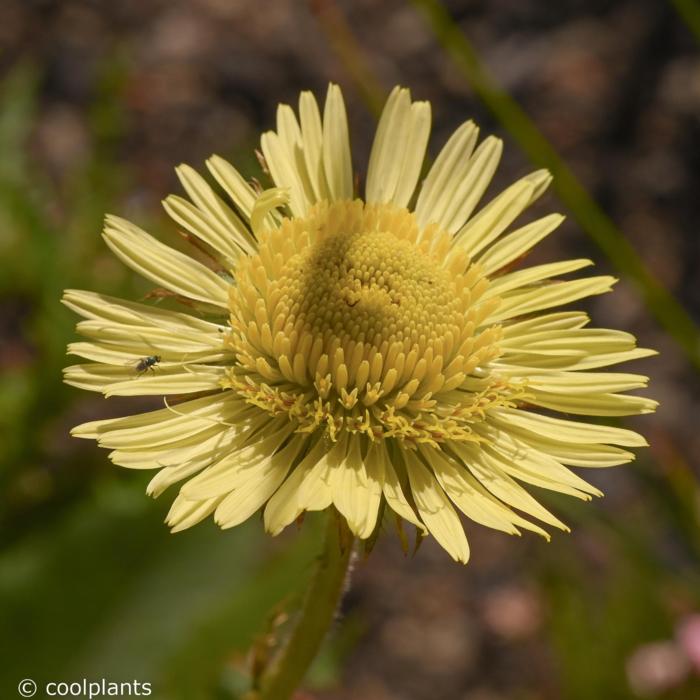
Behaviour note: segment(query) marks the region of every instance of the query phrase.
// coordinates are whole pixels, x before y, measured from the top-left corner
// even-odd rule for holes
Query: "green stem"
[[[310,582],[296,626],[281,652],[262,679],[258,700],[288,700],[302,681],[311,663],[315,657],[334,619],[339,602],[344,590],[353,546],[353,539],[344,519],[338,516],[333,509],[329,509],[325,541],[316,570]]]
[[[345,17],[335,0],[308,0],[311,12],[316,18],[320,26],[331,46],[340,59],[345,69],[357,88],[361,97],[372,114],[378,118],[381,114],[383,105],[387,96],[387,92],[376,78],[367,61],[365,55]]]
[[[687,357],[696,368],[700,369],[700,331],[687,311],[657,279],[619,229],[591,197],[573,172],[517,102],[497,84],[482,63],[476,51],[445,9],[440,0],[412,0],[413,4],[423,12],[438,42],[451,57],[468,81],[475,92],[517,141],[533,162],[549,170],[554,177],[553,186],[578,222],[618,270],[636,286],[649,310],[684,351]]]

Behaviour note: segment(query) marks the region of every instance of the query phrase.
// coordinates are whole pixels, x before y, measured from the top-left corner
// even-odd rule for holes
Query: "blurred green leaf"
[[[561,695],[568,700],[591,700],[601,698],[619,698],[634,697],[628,687],[625,672],[625,661],[640,642],[666,638],[673,630],[658,599],[655,577],[643,577],[624,556],[612,555],[610,570],[593,577],[572,548],[559,547],[548,557],[542,580],[551,613],[548,617],[548,624],[560,671]],[[580,585],[584,580],[594,585]]]
[[[305,519],[304,527],[284,549],[268,561],[262,561],[255,569],[243,567],[235,572],[230,588],[218,604],[213,606],[201,624],[187,636],[183,636],[165,668],[164,688],[168,697],[190,700],[209,698],[221,677],[222,671],[236,652],[240,655],[250,647],[255,637],[263,631],[266,620],[275,606],[301,592],[313,570],[314,561],[321,547],[321,532],[315,517]]]
[[[245,649],[262,626],[270,608],[290,592],[298,591],[304,584],[320,541],[318,528],[310,521],[270,558],[271,539],[263,535],[260,522],[254,521],[230,531],[221,531],[209,522],[173,537],[161,523],[165,503],[152,504],[132,477],[123,482],[103,482],[90,498],[49,529],[21,541],[0,555],[0,625],[12,643],[3,652],[3,663],[0,667],[0,688],[13,689],[20,678],[31,677],[37,680],[87,678],[120,681],[135,679],[153,684],[156,697],[183,698],[210,697],[209,691],[217,686],[229,655]]]
[[[32,518],[27,514],[34,508],[41,508],[42,499],[26,498],[20,483],[31,470],[52,482],[46,492],[54,509],[80,497],[81,491],[74,486],[75,470],[69,453],[64,455],[68,465],[57,459],[55,445],[42,439],[54,431],[78,393],[62,384],[61,370],[66,362],[66,345],[73,336],[75,320],[59,302],[64,286],[92,286],[91,279],[100,275],[95,253],[104,210],[120,197],[124,184],[123,170],[111,156],[121,128],[121,100],[116,99],[123,82],[123,69],[107,55],[93,110],[101,114],[93,120],[107,125],[95,129],[89,158],[63,173],[61,183],[73,183],[65,192],[41,169],[28,161],[28,139],[38,120],[36,90],[40,77],[33,67],[23,64],[11,71],[0,86],[0,144],[4,150],[0,172],[0,264],[4,272],[0,279],[0,302],[9,304],[13,326],[4,329],[13,352],[10,366],[0,368],[0,404],[12,407],[3,416],[3,439],[0,443],[0,512],[5,523],[3,538],[10,538],[28,524],[42,522],[44,517]]]
[[[24,180],[27,169],[26,157],[27,153],[25,146],[34,124],[34,116],[38,78],[37,72],[33,66],[25,63],[17,65],[7,76],[0,87],[0,154],[0,181],[18,182]]]

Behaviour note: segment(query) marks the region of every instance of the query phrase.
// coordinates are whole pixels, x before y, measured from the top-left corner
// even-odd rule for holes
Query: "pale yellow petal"
[[[112,216],[107,216],[103,236],[107,244],[114,253],[129,266],[143,276],[176,293],[192,299],[227,309],[229,283],[207,268],[190,257],[163,244],[126,220]]]
[[[470,157],[476,144],[479,130],[471,120],[464,123],[454,132],[438,155],[428,173],[421,187],[415,208],[415,212],[418,224],[423,227],[432,222],[436,223],[442,226],[446,224],[445,213],[454,191],[457,186],[465,177],[469,164]]]
[[[210,229],[223,246],[227,240],[233,239],[241,249],[250,254],[254,253],[257,247],[254,238],[244,223],[239,217],[214,191],[199,173],[189,166],[182,163],[176,170],[178,177],[191,200],[206,219]]]
[[[305,198],[309,205],[315,203],[315,197],[311,177],[308,171],[305,156],[303,152],[303,141],[300,127],[293,109],[288,105],[283,104],[278,106],[277,115],[277,134],[280,143],[286,152],[289,161],[301,185]]]
[[[172,505],[166,518],[166,522],[173,533],[182,531],[200,522],[211,514],[216,508],[220,499],[210,499],[203,501],[191,501],[185,498],[181,495],[177,496]]]
[[[532,484],[585,499],[589,498],[588,494],[595,495],[602,495],[599,490],[565,467],[550,454],[541,451],[520,439],[515,435],[486,425],[477,427],[477,431],[488,439],[481,447],[497,454],[502,458],[502,467],[509,475]],[[628,457],[622,461],[627,461],[634,456],[621,450],[616,451]],[[610,454],[606,456],[609,463]]]
[[[193,459],[177,466],[167,467],[160,468],[156,474],[151,480],[147,486],[146,493],[153,498],[157,498],[171,486],[189,477],[190,475],[195,474],[207,465],[206,457],[201,459]],[[121,465],[120,462],[114,462]]]
[[[384,474],[383,493],[386,502],[397,515],[419,528],[423,533],[428,534],[425,526],[420,520],[406,498],[400,481],[384,444],[380,442],[371,444],[365,459],[369,465],[368,470]]]
[[[447,496],[435,477],[410,450],[405,450],[404,456],[412,494],[421,518],[432,535],[438,542],[450,555],[454,560],[466,563],[469,558],[469,547],[463,527]]]
[[[500,236],[522,212],[541,196],[551,181],[551,176],[546,170],[540,170],[532,173],[513,184],[490,202],[465,224],[455,235],[454,246],[465,252],[472,258]]]
[[[221,335],[227,327],[206,321],[190,314],[172,311],[129,301],[94,292],[79,290],[65,290],[62,302],[77,313],[86,318],[101,322],[102,326],[113,323],[133,327],[142,326],[150,331],[155,328],[164,330],[175,336],[185,335],[189,339],[207,347],[219,348],[221,344]]]
[[[186,371],[179,366],[162,367],[158,365],[157,372],[140,374],[132,366],[121,367],[96,363],[68,366],[64,371],[64,381],[68,384],[83,389],[102,392],[107,396],[124,396],[180,394],[217,390],[221,388],[221,381],[225,375],[225,368],[201,365],[187,366]]]
[[[353,199],[353,185],[352,166],[347,117],[341,90],[337,85],[330,84],[328,90],[325,105],[323,119],[322,149],[323,167],[331,201],[347,199]]]
[[[191,361],[203,363],[210,362],[215,363],[219,360],[231,361],[233,354],[230,349],[223,347],[221,332],[217,331],[217,335],[208,337],[200,333],[184,330],[178,335],[167,329],[159,327],[150,327],[143,325],[108,325],[101,321],[84,321],[78,323],[76,329],[79,334],[98,342],[75,344],[79,348],[86,350],[90,347],[98,346],[108,350],[120,351],[128,354],[123,363],[136,360],[145,356],[154,355],[160,356],[162,360],[183,365]]]
[[[501,297],[501,303],[493,314],[489,316],[489,322],[493,323],[541,310],[570,303],[586,297],[605,293],[611,290],[616,279],[609,276],[599,276],[536,286],[532,288],[525,288],[506,293]]]
[[[263,506],[284,480],[302,448],[307,440],[306,436],[296,436],[281,450],[255,464],[245,464],[235,475],[235,480],[232,484],[232,490],[219,505],[215,513],[215,521],[223,528],[233,527],[245,521]]]
[[[289,421],[280,423],[277,419],[262,433],[250,438],[238,449],[228,451],[221,458],[184,485],[180,491],[188,498],[198,500],[226,494],[234,490],[247,473],[254,469],[266,470],[270,468],[270,459],[295,429]]]
[[[259,238],[264,230],[269,227],[270,221],[274,221],[273,212],[289,204],[289,190],[285,188],[269,188],[260,193],[256,199],[250,215],[250,226],[255,235]]]
[[[350,437],[346,455],[343,461],[331,474],[331,486],[334,504],[338,510],[345,518],[351,531],[360,538],[365,538],[369,536],[374,528],[381,497],[381,488],[377,482],[369,480],[366,468],[361,455],[361,445],[358,437]],[[370,521],[372,525],[370,530]]]
[[[494,137],[488,137],[476,150],[468,162],[466,170],[459,181],[448,183],[445,192],[437,204],[434,212],[428,216],[428,221],[435,221],[450,233],[455,233],[463,227],[475,209],[491,181],[500,160],[503,145],[501,140]]]
[[[401,174],[401,159],[396,155],[404,152],[407,147],[407,136],[411,120],[411,107],[410,92],[404,88],[395,87],[388,98],[379,121],[370,155],[366,185],[366,201],[370,203],[380,203],[392,201],[398,185]]]
[[[299,105],[299,117],[303,146],[303,150],[307,171],[316,202],[328,198],[329,192],[323,162],[323,142],[324,138],[321,117],[317,102],[313,94],[309,91],[304,91],[300,94]]]
[[[564,219],[563,215],[551,214],[526,225],[504,236],[481,253],[476,259],[483,271],[483,275],[492,275],[517,260],[558,227]]]
[[[426,462],[432,469],[440,485],[455,504],[467,517],[485,526],[500,530],[510,534],[519,534],[513,523],[514,519],[519,519],[506,506],[500,503],[489,494],[468,471],[444,454],[442,448],[435,449],[421,446],[420,452]]]
[[[544,264],[505,274],[492,281],[481,299],[487,299],[493,296],[499,296],[516,289],[527,288],[531,285],[547,280],[552,281],[551,278],[570,273],[594,264],[590,259],[576,259],[570,260]]]
[[[626,351],[635,347],[636,339],[632,334],[621,331],[605,329],[588,328],[557,330],[532,328],[530,331],[517,334],[512,332],[503,340],[499,343],[501,347],[514,351],[543,352],[561,352],[565,354],[578,351],[585,354],[592,353],[596,354],[603,353]]]
[[[401,170],[395,191],[391,200],[394,204],[400,207],[407,207],[413,196],[422,169],[430,133],[431,121],[431,111],[429,102],[414,102],[411,106],[407,131],[407,140],[402,152],[395,154],[402,161]]]
[[[282,188],[288,188],[290,195],[289,207],[293,215],[301,217],[305,215],[312,203],[309,197],[304,183],[304,179],[297,168],[297,162],[287,149],[287,144],[283,142],[277,133],[271,131],[263,134],[261,138],[261,148],[269,168],[271,176],[276,186]]]
[[[503,334],[504,338],[514,337],[536,332],[552,331],[576,329],[581,328],[587,324],[590,320],[586,313],[578,311],[567,311],[565,312],[552,312],[545,314],[541,314],[521,320],[514,321],[510,321],[503,326]]]
[[[236,235],[222,235],[215,223],[213,222],[195,206],[186,200],[175,195],[169,195],[162,203],[165,210],[174,221],[179,224],[187,231],[195,236],[215,250],[221,257],[221,261],[229,270],[234,268],[243,249],[239,244]]]
[[[229,162],[217,155],[213,155],[206,162],[207,167],[222,188],[232,200],[245,219],[249,221],[258,193]],[[268,223],[270,227],[275,223],[271,218]]]
[[[328,456],[329,446],[324,439],[320,439],[283,482],[266,504],[263,516],[265,529],[271,534],[276,535],[297,518],[310,505],[316,506],[320,504],[318,500],[313,502],[309,499],[302,500],[300,493],[301,488],[305,486],[307,490],[317,482],[320,470],[325,470],[326,462],[322,462]],[[330,490],[326,487],[322,495],[327,508],[332,502]],[[308,484],[311,479],[314,484]],[[321,469],[317,467],[321,463]]]
[[[358,535],[362,540],[368,538],[374,531],[377,525],[377,520],[380,510],[380,505],[384,488],[386,470],[384,465],[379,459],[373,458],[369,458],[369,449],[368,453],[365,457],[364,463],[367,479],[369,498],[364,526]]]
[[[496,409],[489,413],[490,419],[495,421],[507,431],[512,424],[529,432],[547,437],[553,436],[560,440],[573,443],[584,444],[607,443],[630,447],[640,447],[647,446],[646,440],[640,435],[630,430],[609,426],[586,423],[547,416],[517,409]]]
[[[455,442],[452,447],[456,453],[483,486],[495,496],[510,506],[517,509],[546,523],[564,530],[569,528],[540,504],[523,488],[512,479],[503,469],[501,456],[475,445]]]
[[[551,436],[540,435],[524,430],[518,426],[510,424],[507,432],[500,431],[502,435],[507,435],[518,443],[522,443],[553,458],[562,464],[570,466],[589,467],[597,468],[614,466],[627,463],[634,459],[634,454],[620,448],[607,445],[591,443],[585,444],[568,442]]]
[[[68,354],[74,355],[100,363],[122,366],[128,365],[135,369],[143,357],[155,354],[161,358],[158,362],[158,367],[162,368],[175,365],[180,367],[187,364],[216,363],[227,360],[231,361],[233,357],[231,352],[222,350],[217,352],[192,345],[177,339],[168,338],[170,344],[166,345],[154,338],[152,334],[142,335],[132,331],[130,338],[125,332],[122,342],[102,343],[80,342],[70,343],[67,350]]]
[[[551,371],[543,373],[535,368],[509,366],[496,363],[495,367],[499,373],[513,377],[519,377],[526,378],[528,389],[571,395],[603,393],[610,392],[615,393],[645,387],[648,383],[648,377],[637,374],[610,372],[577,372]]]
[[[541,368],[549,368],[563,370],[579,371],[602,368],[612,365],[657,355],[657,351],[644,348],[635,348],[627,351],[606,353],[590,353],[562,360],[558,358],[541,358],[536,362],[533,357],[528,358],[528,364]],[[513,358],[509,357],[509,362],[513,362]]]
[[[114,434],[120,431],[130,431],[137,435],[142,434],[144,429],[154,428],[159,430],[163,425],[169,421],[176,423],[201,417],[204,421],[215,418],[220,419],[237,415],[246,408],[245,402],[230,393],[222,393],[218,395],[203,397],[178,404],[176,408],[164,408],[144,413],[133,414],[128,416],[87,422],[74,428],[70,433],[76,437],[94,439],[102,439],[108,434]],[[108,447],[124,447],[124,444],[107,444]]]
[[[655,411],[658,405],[657,401],[644,397],[621,394],[604,393],[600,394],[578,394],[574,396],[534,390],[529,401],[535,405],[565,413],[580,415],[601,416],[623,416],[637,414],[647,414]]]

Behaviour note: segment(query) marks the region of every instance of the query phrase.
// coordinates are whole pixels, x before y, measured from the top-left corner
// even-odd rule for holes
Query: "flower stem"
[[[317,653],[332,623],[344,589],[353,547],[353,538],[344,519],[338,516],[333,509],[329,509],[324,546],[318,561],[317,568],[311,580],[295,627],[279,655],[262,678],[260,691],[258,696],[259,700],[288,700],[302,681],[310,665]]]

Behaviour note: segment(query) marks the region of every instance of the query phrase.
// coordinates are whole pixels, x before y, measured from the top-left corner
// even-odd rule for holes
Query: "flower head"
[[[124,219],[108,216],[103,238],[118,257],[181,303],[183,311],[124,301],[89,292],[67,291],[64,302],[85,318],[77,328],[89,340],[71,344],[69,351],[92,362],[66,368],[67,383],[111,395],[165,395],[163,408],[148,413],[87,423],[74,429],[74,436],[97,439],[117,465],[159,470],[148,487],[153,496],[183,481],[167,519],[173,530],[185,529],[211,514],[222,527],[236,526],[263,507],[265,528],[274,535],[306,511],[336,507],[357,537],[370,538],[385,506],[433,537],[457,560],[466,561],[470,550],[457,510],[479,523],[513,534],[523,528],[547,535],[535,521],[566,528],[522,486],[531,484],[586,499],[599,492],[568,468],[613,466],[634,458],[624,447],[644,446],[643,438],[628,430],[555,417],[552,412],[598,417],[652,412],[656,402],[623,392],[645,386],[647,378],[636,374],[601,372],[599,368],[648,355],[627,332],[589,328],[586,313],[552,309],[610,289],[615,280],[607,276],[558,279],[591,264],[587,259],[511,269],[563,220],[555,213],[512,229],[513,221],[544,192],[551,178],[545,170],[531,173],[476,210],[498,164],[503,145],[492,136],[478,143],[478,127],[467,121],[452,135],[418,187],[430,129],[430,104],[411,101],[409,90],[394,88],[384,109],[370,155],[364,199],[354,193],[347,120],[340,89],[330,85],[322,117],[311,93],[301,93],[298,116],[286,104],[278,107],[277,130],[262,135],[262,155],[273,185],[267,191],[247,183],[231,164],[215,155],[207,163],[219,193],[187,165],[177,171],[190,200],[171,195],[163,202],[168,213],[201,249],[198,259],[169,248]]]

